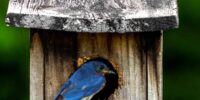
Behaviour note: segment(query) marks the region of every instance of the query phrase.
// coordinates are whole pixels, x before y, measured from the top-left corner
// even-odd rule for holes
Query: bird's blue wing
[[[64,93],[62,93],[63,99],[66,100],[81,100],[82,98],[90,96],[96,93],[103,88],[103,87],[105,83],[105,79],[102,77],[93,77],[93,79],[90,78],[90,80],[83,80],[87,82],[84,83],[84,82],[81,84],[82,83],[76,84],[80,86],[76,86],[72,89]]]
[[[80,99],[84,97],[84,92],[80,90],[82,89],[79,88],[75,88],[63,94],[62,95],[64,100],[82,100]]]
[[[91,87],[88,89],[84,96],[90,96],[90,95],[98,93],[101,89],[102,90],[105,85],[105,84],[100,85],[99,83],[99,85]]]
[[[98,90],[100,90],[105,86],[105,82],[106,82],[104,78],[102,77],[95,77],[89,80],[93,80],[88,84],[87,84],[86,88],[82,90],[84,93],[84,97],[86,97],[96,93],[100,91]]]
[[[67,100],[72,97],[73,93],[77,94],[77,96],[77,97],[76,96],[75,94],[74,97],[75,98],[76,98],[78,97],[82,94],[80,93],[80,95],[78,93],[81,92],[81,89],[80,91],[81,86],[85,84],[84,83],[85,82],[88,82],[82,80],[88,77],[89,76],[91,76],[91,74],[89,70],[84,70],[86,69],[82,67],[80,68],[75,72],[73,73],[71,77],[70,77],[68,81],[65,82],[61,88],[58,93],[55,97],[54,100],[55,100],[61,95],[64,97],[62,98],[67,98],[65,97],[69,98]],[[84,84],[82,84],[80,83],[84,82],[82,83]]]
[[[54,98],[54,100],[58,100],[56,99],[65,92],[69,91],[71,87],[72,89],[73,87],[71,86],[73,86],[71,82],[72,81],[66,81],[62,86],[58,93]]]

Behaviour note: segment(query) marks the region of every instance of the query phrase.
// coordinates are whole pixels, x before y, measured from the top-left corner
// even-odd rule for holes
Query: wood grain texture
[[[31,36],[32,37],[31,40],[30,58],[30,77],[31,75],[30,80],[30,100],[44,100],[45,95],[44,94],[44,87],[45,89],[44,80],[44,62],[45,64],[44,57],[43,47],[42,43],[39,33],[36,32],[36,33]]]
[[[162,73],[162,48],[163,40],[160,32],[155,32],[157,33],[153,33],[156,35],[147,35],[148,39],[146,39],[147,43],[147,64],[148,80],[148,100],[162,100],[162,88],[163,90],[162,86],[163,82]],[[155,45],[152,45],[153,44]]]
[[[83,32],[117,32],[121,33],[130,32],[159,31],[165,29],[176,28],[178,25],[178,20],[177,7],[176,0],[10,0],[6,20],[6,24],[13,26],[29,28],[34,28],[49,29],[70,31]]]
[[[132,33],[122,34],[100,33],[96,34],[88,33],[69,33],[57,31],[32,30],[31,40],[40,40],[40,42],[34,41],[30,44],[38,44],[32,46],[31,53],[31,60],[32,64],[31,67],[37,69],[43,69],[42,73],[36,72],[38,79],[42,79],[43,88],[41,88],[40,81],[35,80],[31,83],[38,83],[36,84],[31,84],[31,91],[33,91],[37,88],[44,89],[43,95],[39,94],[42,92],[32,92],[31,97],[36,95],[41,96],[39,99],[33,98],[30,100],[53,100],[53,98],[56,94],[61,86],[68,77],[72,73],[78,68],[76,60],[80,57],[92,57],[90,58],[100,57],[104,58],[118,66],[113,67],[117,70],[120,79],[118,82],[120,83],[117,89],[109,96],[109,100],[162,100],[162,35],[160,32],[144,33]],[[36,78],[33,73],[30,75],[31,79]],[[42,58],[40,62],[38,62],[38,55]],[[94,98],[99,96],[94,96],[93,100],[98,100]],[[35,69],[30,72],[34,73]],[[33,51],[37,52],[39,53],[33,53]],[[37,67],[38,64],[41,67]]]
[[[61,85],[76,68],[75,67],[77,66],[74,66],[74,59],[76,59],[72,57],[76,57],[76,52],[73,50],[75,49],[74,46],[76,46],[76,41],[72,39],[75,39],[75,34],[65,34],[62,32],[58,33],[53,31],[48,31],[48,32],[43,30],[37,31],[39,30],[32,30],[32,36],[37,33],[39,32],[40,33],[37,39],[41,40],[41,42],[43,45],[41,49],[43,50],[41,51],[38,51],[37,55],[33,54],[31,54],[31,58],[36,58],[37,60],[33,59],[32,62],[37,63],[42,63],[40,62],[36,62],[38,59],[36,56],[41,54],[42,58],[43,57],[42,67],[40,68],[37,67],[38,71],[39,69],[43,69],[45,71],[42,73],[38,72],[37,75],[42,76],[43,76],[43,80],[41,81],[44,81],[42,89],[43,88],[44,89],[43,98],[39,99],[33,99],[36,100],[53,100],[54,97]],[[33,48],[38,49],[37,45]],[[34,70],[31,70],[31,72],[34,72]],[[38,86],[33,85],[36,87]],[[42,55],[41,53],[39,52],[42,52]],[[31,77],[33,77],[32,74]]]

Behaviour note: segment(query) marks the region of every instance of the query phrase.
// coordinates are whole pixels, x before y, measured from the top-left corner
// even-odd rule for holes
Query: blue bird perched
[[[98,61],[89,61],[81,65],[79,69],[73,73],[69,79],[65,82],[58,93],[55,97],[54,100],[80,100],[86,97],[92,96],[93,95],[99,92],[105,86],[106,80],[104,76],[107,74],[115,74],[115,72],[109,69],[107,65],[105,63]]]

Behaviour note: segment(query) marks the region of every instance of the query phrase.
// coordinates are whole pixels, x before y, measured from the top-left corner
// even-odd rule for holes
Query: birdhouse
[[[106,85],[102,88],[107,88],[107,90],[103,89],[94,94],[91,100],[139,100],[162,100],[162,79],[162,52],[163,30],[177,28],[178,24],[177,5],[176,0],[10,0],[6,20],[7,26],[30,28],[30,100],[52,100],[66,80],[84,63],[91,60],[96,61],[101,61],[108,64],[109,68],[113,69],[117,73],[112,77],[106,77]]]

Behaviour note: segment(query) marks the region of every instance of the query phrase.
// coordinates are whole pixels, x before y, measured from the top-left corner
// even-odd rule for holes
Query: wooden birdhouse
[[[115,85],[114,91],[106,97],[106,99],[113,100],[162,100],[162,84],[163,80],[162,75],[162,52],[163,30],[177,28],[178,24],[177,5],[176,0],[10,0],[6,20],[7,25],[10,26],[30,28],[30,100],[53,100],[54,97],[63,83],[78,67],[81,64],[88,60],[95,59],[108,61],[117,73],[117,81],[110,82],[110,86]],[[97,95],[104,96],[104,92]],[[100,99],[96,96],[93,100]]]

